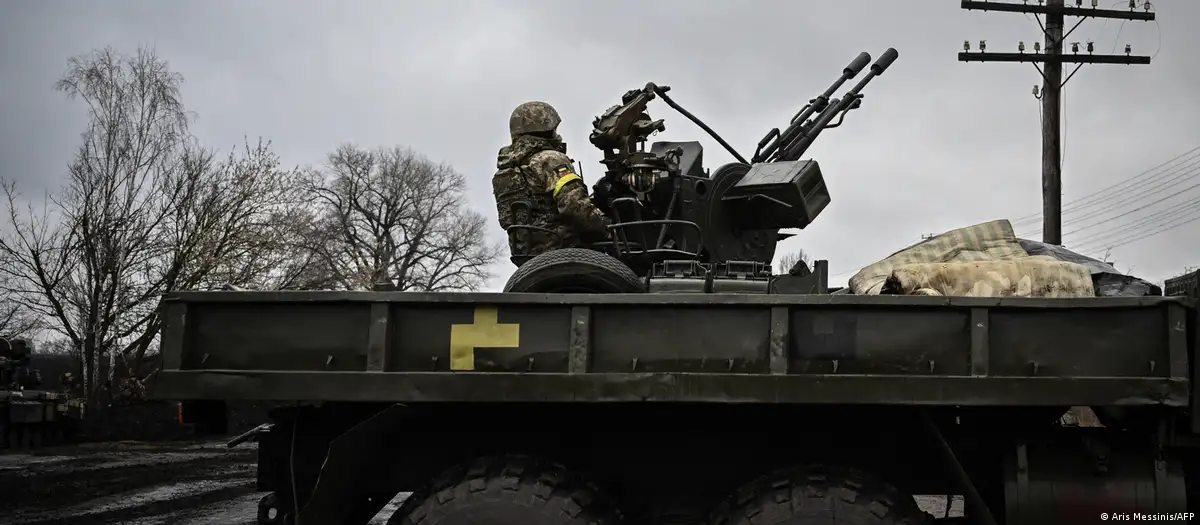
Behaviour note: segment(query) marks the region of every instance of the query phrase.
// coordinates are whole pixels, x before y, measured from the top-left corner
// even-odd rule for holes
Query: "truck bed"
[[[221,399],[415,402],[696,402],[981,405],[1188,405],[1190,356],[1197,344],[1195,304],[1185,299],[1169,297],[1057,299],[1019,299],[825,295],[660,294],[608,295],[362,292],[178,292],[164,298],[163,371],[152,393],[156,398],[182,400]]]

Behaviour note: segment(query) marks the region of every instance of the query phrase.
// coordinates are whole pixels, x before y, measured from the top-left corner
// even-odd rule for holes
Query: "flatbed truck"
[[[1196,461],[1198,313],[1192,299],[1171,297],[1053,299],[716,293],[593,294],[338,292],[176,292],[165,298],[164,366],[155,397],[214,403],[230,400],[277,401],[270,423],[257,430],[262,523],[364,524],[399,492],[414,492],[389,523],[765,523],[758,516],[783,516],[776,523],[925,523],[932,518],[913,505],[913,494],[963,495],[966,523],[1096,523],[1103,512],[1187,517],[1197,506],[1200,466]],[[1064,427],[1059,416],[1076,406],[1092,407],[1104,427]],[[815,506],[828,511],[822,519],[792,513]]]

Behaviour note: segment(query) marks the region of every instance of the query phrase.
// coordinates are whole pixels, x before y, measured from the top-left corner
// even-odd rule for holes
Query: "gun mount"
[[[667,96],[671,88],[650,83],[624,94],[620,102],[595,119],[589,141],[603,152],[604,177],[593,186],[593,200],[613,221],[610,247],[612,254],[640,275],[647,275],[655,264],[670,260],[690,260],[703,263],[756,262],[769,267],[778,242],[792,235],[779,233],[781,229],[807,227],[831,201],[818,162],[800,159],[824,130],[841,126],[847,113],[862,106],[862,88],[886,70],[899,54],[890,47],[869,69],[869,73],[839,99],[833,93],[868,66],[872,56],[861,52],[843,71],[838,79],[791,118],[786,129],[773,128],[759,143],[753,157],[748,161],[714,131]],[[710,171],[703,167],[703,148],[699,142],[656,142],[645,148],[650,136],[666,129],[663,119],[652,119],[646,106],[657,97],[700,127],[738,160]]]
[[[864,86],[887,69],[899,55],[889,47],[855,86],[837,99],[833,93],[871,64],[871,55],[862,51],[833,83],[792,117],[785,129],[774,128],[760,141],[753,157],[748,161],[715,131],[668,96],[671,87],[651,83],[623,94],[621,102],[594,119],[589,141],[603,153],[604,176],[594,183],[591,199],[610,220],[608,241],[542,254],[511,254],[519,267],[503,288],[508,292],[631,293],[669,291],[760,293],[828,293],[826,261],[817,261],[814,269],[801,264],[783,276],[773,276],[770,267],[779,241],[794,235],[780,230],[807,228],[830,202],[830,195],[817,161],[800,159],[824,130],[840,126],[849,112],[862,106]],[[646,146],[651,136],[666,129],[663,119],[652,119],[647,106],[658,98],[695,124],[726,150],[736,161],[711,170],[704,168],[702,144],[696,141],[658,141]],[[508,229],[531,229],[526,225],[513,225]]]
[[[0,389],[11,388],[17,389],[17,372],[20,368],[29,366],[31,360],[32,348],[29,342],[23,339],[8,339],[0,336]]]
[[[13,449],[34,448],[47,444],[58,444],[72,438],[83,416],[85,406],[83,399],[72,399],[67,393],[51,391],[44,388],[40,371],[32,366],[34,349],[32,343],[26,339],[0,337],[0,450],[7,448]]]

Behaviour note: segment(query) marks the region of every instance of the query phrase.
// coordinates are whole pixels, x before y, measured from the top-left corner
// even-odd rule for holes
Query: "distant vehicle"
[[[51,391],[43,389],[41,373],[29,364],[33,349],[27,340],[0,338],[0,448],[15,449],[30,449],[52,444],[60,444],[74,437],[84,413],[85,405],[82,399],[72,398],[68,393]]]

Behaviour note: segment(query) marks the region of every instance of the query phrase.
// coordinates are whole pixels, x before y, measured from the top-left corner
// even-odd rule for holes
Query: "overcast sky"
[[[987,39],[989,51],[1015,51],[1018,40],[1042,40],[1036,20],[1021,14],[963,11],[958,0],[662,0],[585,2],[556,0],[330,1],[10,1],[0,3],[0,173],[29,185],[60,181],[83,128],[84,108],[51,89],[70,56],[110,44],[124,53],[149,43],[185,77],[184,102],[200,116],[193,130],[204,143],[229,150],[246,136],[270,139],[287,164],[318,165],[337,143],[411,146],[437,161],[448,161],[468,177],[470,205],[495,218],[489,183],[497,150],[507,142],[507,117],[515,105],[534,98],[555,104],[565,121],[559,130],[590,182],[600,171],[598,152],[586,142],[592,120],[626,91],[651,81],[672,86],[672,97],[706,121],[748,157],[765,131],[783,125],[807,99],[822,91],[860,50],[878,55],[893,46],[901,56],[889,71],[867,88],[864,103],[841,128],[826,132],[807,154],[821,162],[833,202],[810,227],[782,245],[781,252],[799,248],[829,261],[834,283],[841,283],[861,267],[929,234],[998,218],[1020,219],[1039,212],[1041,207],[1039,104],[1030,91],[1041,80],[1031,64],[961,63],[955,59],[965,40]],[[1200,17],[1200,0],[1163,0],[1153,3],[1159,22],[1086,21],[1068,41],[1096,41],[1098,52],[1122,51],[1127,42],[1136,54],[1155,54],[1152,66],[1086,65],[1065,88],[1064,203],[1110,186],[1200,146],[1200,36],[1189,36]],[[1199,163],[1160,178],[1162,193],[1111,199],[1066,215],[1066,245],[1097,256],[1109,245],[1199,216],[1200,210],[1140,222],[1142,216],[1200,196]],[[1200,264],[1200,220],[1112,250],[1117,266],[1156,281]],[[668,120],[663,140],[702,140],[710,169],[732,159],[684,118],[657,102],[651,114]],[[1018,233],[1040,240],[1040,221],[1017,222]],[[498,290],[513,268],[504,260],[492,285]]]

